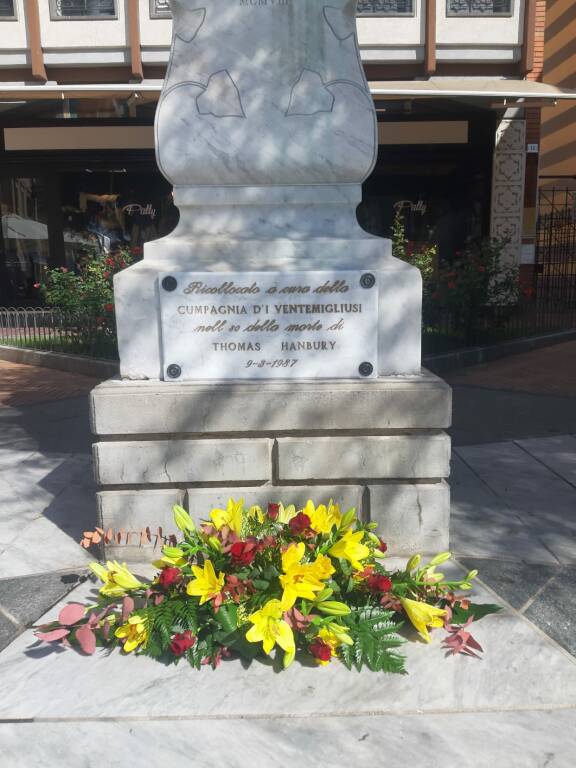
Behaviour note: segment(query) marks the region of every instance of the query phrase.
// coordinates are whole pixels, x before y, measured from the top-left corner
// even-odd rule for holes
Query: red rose
[[[167,589],[176,584],[181,580],[182,574],[180,569],[175,567],[168,567],[163,569],[158,579],[159,583],[163,588]]]
[[[114,305],[111,303],[107,303],[104,308],[106,312],[110,312],[110,313],[114,311]]]
[[[387,545],[381,537],[379,540],[379,550],[382,552],[386,552],[388,549]]]
[[[115,263],[113,259],[109,257],[105,260],[105,263],[109,266],[114,266]]]
[[[172,639],[170,646],[172,653],[177,656],[181,656],[186,653],[189,649],[193,647],[196,642],[196,638],[189,629],[183,633],[176,634]]]
[[[35,289],[39,289],[41,286],[41,284],[39,283],[34,283],[33,288]]]
[[[302,512],[301,512],[289,521],[289,526],[290,530],[294,535],[298,535],[302,534],[309,529],[311,522],[309,516]]]
[[[103,273],[103,275],[104,279],[108,279],[110,276],[110,272],[107,271]]]
[[[330,646],[326,643],[320,639],[316,639],[309,647],[309,651],[311,655],[320,660],[325,662],[330,660],[332,655],[332,650]]]
[[[267,512],[269,517],[274,521],[278,519],[279,513],[279,504],[277,503],[269,503],[268,506]]]
[[[256,543],[248,541],[237,541],[232,546],[230,550],[231,557],[236,564],[246,566],[250,565],[254,560],[256,553]]]
[[[389,592],[392,588],[392,584],[391,580],[387,577],[383,575],[379,574],[373,574],[366,579],[366,583],[370,591],[375,592]]]

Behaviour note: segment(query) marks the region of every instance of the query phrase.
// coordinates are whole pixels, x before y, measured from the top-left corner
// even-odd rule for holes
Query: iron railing
[[[118,359],[116,335],[104,319],[80,312],[69,312],[55,308],[40,308],[21,307],[17,308],[0,308],[0,344],[43,351],[81,355],[106,359]]]

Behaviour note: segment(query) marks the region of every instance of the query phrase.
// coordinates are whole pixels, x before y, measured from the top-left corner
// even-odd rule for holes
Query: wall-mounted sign
[[[156,211],[152,204],[150,203],[145,206],[135,203],[131,203],[123,206],[122,211],[129,215],[136,215],[147,216],[153,219],[156,217]]]
[[[164,380],[281,379],[376,378],[378,371],[378,288],[376,275],[368,272],[340,271],[336,272],[315,272],[167,273],[159,275]]]
[[[537,143],[530,143],[528,144],[527,145],[527,153],[538,153],[539,151],[539,144]]]
[[[403,211],[407,210],[413,213],[417,213],[423,216],[427,213],[427,204],[422,200],[415,201],[405,200],[400,200],[395,203],[393,207],[396,213],[399,213]]]

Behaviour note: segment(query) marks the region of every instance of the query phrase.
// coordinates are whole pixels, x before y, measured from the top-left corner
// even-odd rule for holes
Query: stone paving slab
[[[368,672],[350,673],[339,663],[320,669],[296,664],[279,675],[271,665],[256,662],[246,670],[239,661],[224,662],[218,670],[166,667],[151,659],[101,651],[89,659],[71,650],[55,650],[35,643],[31,633],[25,633],[0,655],[0,678],[6,693],[0,701],[0,720],[60,719],[149,718],[250,718],[328,716],[429,713],[433,714],[509,710],[576,708],[576,661],[531,624],[510,609],[478,623],[474,634],[487,651],[483,660],[444,657],[438,632],[431,646],[416,641],[405,646],[409,676],[381,676]],[[68,599],[82,601],[94,586],[87,582],[72,592]],[[481,585],[477,586],[477,600],[493,603],[494,595]]]
[[[130,765],[192,765],[196,768],[244,768],[248,765],[293,768],[297,765],[306,768],[350,768],[354,766],[385,766],[389,768],[420,766],[427,768],[573,768],[576,751],[576,710],[513,712],[485,712],[446,715],[434,714],[402,716],[322,717],[300,719],[210,720],[86,722],[74,720],[56,723],[0,724],[0,748],[4,768],[45,768],[50,765],[65,768],[124,768]]]
[[[516,444],[568,483],[576,487],[576,438],[571,435],[563,435],[546,438],[522,440],[516,441]]]

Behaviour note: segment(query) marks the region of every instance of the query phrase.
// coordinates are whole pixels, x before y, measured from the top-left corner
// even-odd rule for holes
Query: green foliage
[[[429,244],[413,249],[409,249],[409,242],[406,236],[405,220],[402,211],[397,211],[392,226],[392,252],[394,257],[406,262],[419,269],[422,277],[423,287],[423,316],[426,323],[432,306],[432,296],[436,287],[436,272],[438,256],[438,247],[434,244]]]
[[[143,618],[148,635],[148,642],[142,652],[156,658],[162,656],[168,647],[174,634],[190,630],[195,634],[198,630],[198,607],[195,601],[182,597],[164,601],[158,605],[152,605],[141,609],[136,613]]]
[[[67,326],[78,338],[79,346],[98,347],[107,341],[115,344],[116,334],[114,311],[113,279],[115,274],[130,265],[132,258],[128,251],[120,251],[108,255],[95,250],[87,253],[83,260],[78,262],[75,272],[65,268],[46,269],[41,287],[43,298],[47,305],[62,310]]]
[[[475,622],[488,615],[496,613],[502,610],[502,607],[494,604],[472,604],[469,608],[465,609],[460,605],[458,603],[452,610],[452,624],[464,624],[472,616]]]
[[[392,620],[393,612],[376,607],[353,610],[348,616],[344,617],[344,621],[354,642],[353,646],[344,645],[340,647],[339,654],[343,662],[349,670],[354,666],[359,672],[364,665],[375,672],[405,673],[405,660],[403,656],[393,651],[405,642],[397,633],[400,624]]]
[[[441,271],[438,280],[438,285],[432,296],[437,305],[449,310],[454,327],[463,329],[466,339],[472,342],[476,328],[481,327],[484,318],[492,316],[498,309],[498,319],[504,323],[509,315],[503,309],[508,308],[511,314],[519,298],[520,285],[517,266],[508,262],[506,258],[506,241],[486,239],[471,244],[462,251],[457,253],[450,267]]]

